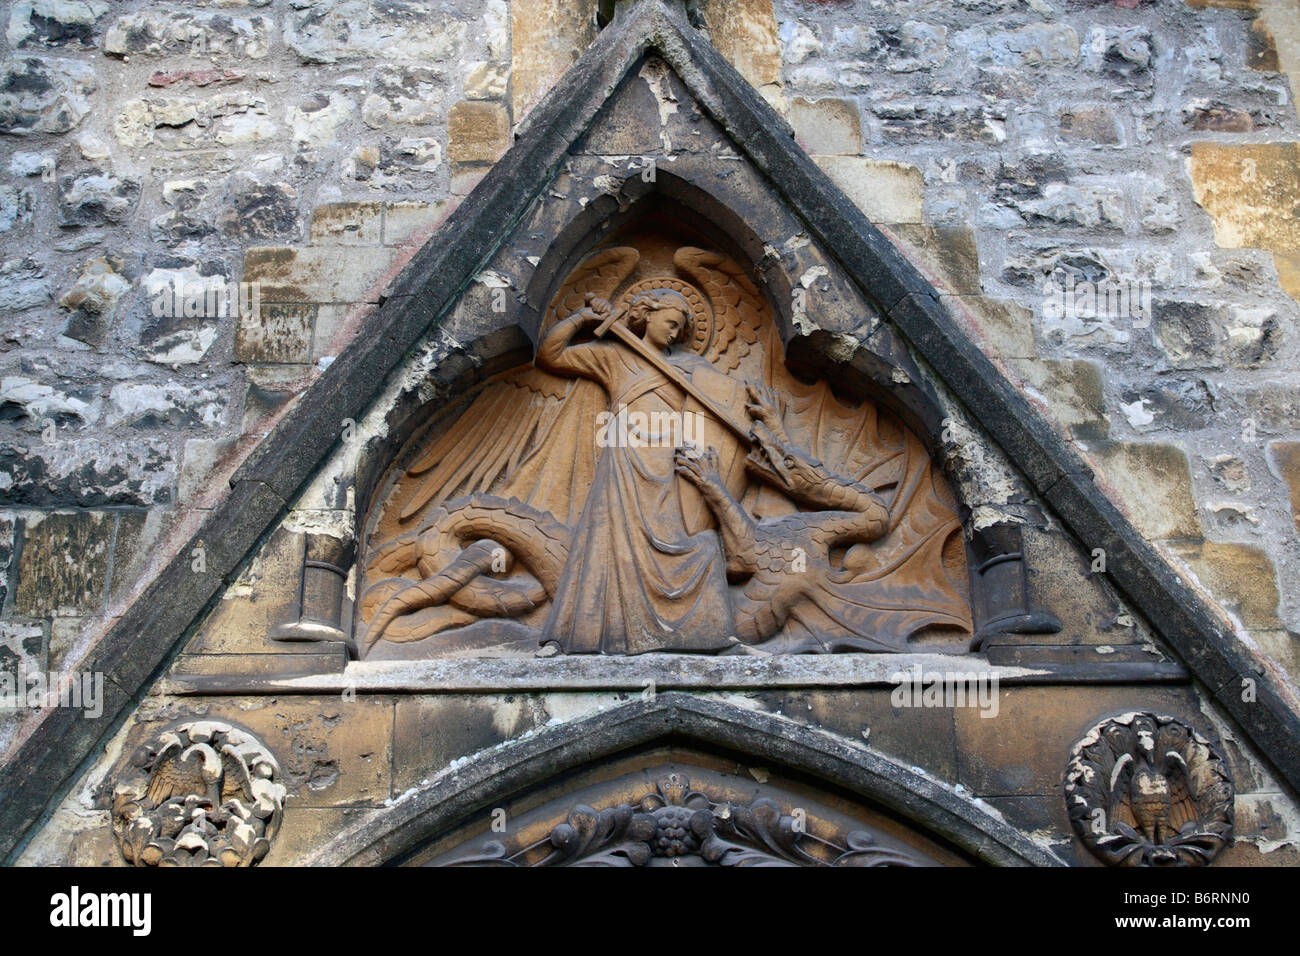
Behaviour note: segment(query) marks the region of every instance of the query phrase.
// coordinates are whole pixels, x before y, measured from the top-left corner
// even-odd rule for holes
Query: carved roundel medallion
[[[136,751],[124,776],[115,787],[112,817],[114,834],[125,860],[137,866],[252,866],[264,858],[281,824],[286,788],[279,781],[281,770],[271,753],[253,735],[222,721],[203,720],[184,723],[160,734],[156,740]]]
[[[697,354],[705,354],[713,338],[714,326],[712,310],[700,290],[688,282],[670,276],[659,276],[639,281],[628,287],[620,298],[620,304],[629,308],[638,296],[660,292],[671,292],[683,298],[691,309],[692,334],[689,342],[682,342]]]
[[[1093,854],[1111,866],[1195,866],[1208,864],[1232,838],[1234,788],[1226,762],[1207,740],[1188,725],[1172,717],[1134,711],[1096,724],[1074,747],[1066,770],[1064,791],[1071,821],[1077,835]]]

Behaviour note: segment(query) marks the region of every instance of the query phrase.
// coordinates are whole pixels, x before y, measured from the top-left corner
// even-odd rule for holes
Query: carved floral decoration
[[[636,867],[678,862],[712,866],[763,866],[914,867],[927,863],[898,849],[880,846],[867,831],[850,831],[839,842],[810,834],[802,817],[785,813],[774,800],[760,797],[745,807],[728,801],[714,802],[706,793],[692,789],[688,778],[676,772],[665,777],[634,806],[624,802],[603,810],[580,804],[572,808],[565,822],[555,826],[544,840],[513,850],[497,839],[483,844],[481,854],[452,861],[452,866],[591,866]]]
[[[134,754],[127,775],[115,786],[112,817],[113,831],[125,860],[138,866],[252,866],[265,857],[281,823],[286,789],[278,780],[282,772],[270,752],[255,737],[227,723],[203,720],[185,723],[161,734],[154,744],[143,746]]]
[[[1065,776],[1065,795],[1074,831],[1093,854],[1111,866],[1195,866],[1208,864],[1232,838],[1234,788],[1226,763],[1209,742],[1186,724],[1174,718],[1150,713],[1130,713],[1098,723],[1074,746]]]

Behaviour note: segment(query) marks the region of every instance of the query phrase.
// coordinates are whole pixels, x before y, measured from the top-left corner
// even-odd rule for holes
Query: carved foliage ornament
[[[282,774],[273,756],[255,737],[229,724],[215,721],[193,721],[161,734],[154,744],[144,746],[135,752],[126,776],[114,789],[112,820],[114,833],[125,860],[137,866],[252,866],[265,857],[281,823],[286,789],[277,779]]]
[[[587,866],[638,867],[650,865],[765,866],[913,867],[927,864],[899,850],[878,846],[870,832],[850,831],[837,842],[806,833],[806,819],[784,812],[776,802],[762,796],[746,806],[711,800],[708,794],[691,788],[690,779],[680,773],[668,774],[634,806],[625,802],[601,811],[579,803],[541,842],[513,849],[496,840],[485,843],[479,855],[452,861],[452,866]]]
[[[1149,713],[1130,713],[1098,723],[1074,746],[1065,776],[1065,795],[1073,828],[1089,850],[1106,864],[1128,866],[1195,866],[1208,864],[1232,838],[1234,787],[1225,761],[1206,739],[1178,719]]]

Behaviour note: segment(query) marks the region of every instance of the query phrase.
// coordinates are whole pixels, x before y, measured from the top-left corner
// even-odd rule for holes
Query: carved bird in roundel
[[[223,759],[207,744],[194,744],[185,749],[177,737],[165,744],[156,757],[146,797],[156,807],[175,797],[183,797],[193,794],[203,796],[209,802],[214,813],[220,813],[222,800]]]

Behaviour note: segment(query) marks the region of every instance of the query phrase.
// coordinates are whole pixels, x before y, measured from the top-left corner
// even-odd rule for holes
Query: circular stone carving
[[[1064,791],[1071,822],[1080,839],[1094,855],[1111,866],[1195,866],[1208,864],[1232,838],[1234,788],[1226,763],[1210,743],[1190,726],[1174,718],[1151,713],[1133,712],[1106,720],[1093,727],[1074,747],[1066,770]]]
[[[704,355],[714,335],[714,322],[711,308],[701,291],[688,282],[668,276],[659,276],[635,282],[621,295],[619,304],[629,308],[638,296],[663,291],[675,293],[685,299],[691,310],[692,334],[690,342],[682,342],[697,354]]]
[[[276,780],[282,775],[271,753],[253,735],[224,722],[206,720],[184,723],[160,734],[155,743],[138,748],[124,777],[114,789],[112,827],[124,859],[138,866],[253,866],[266,855],[282,821],[285,787]]]

